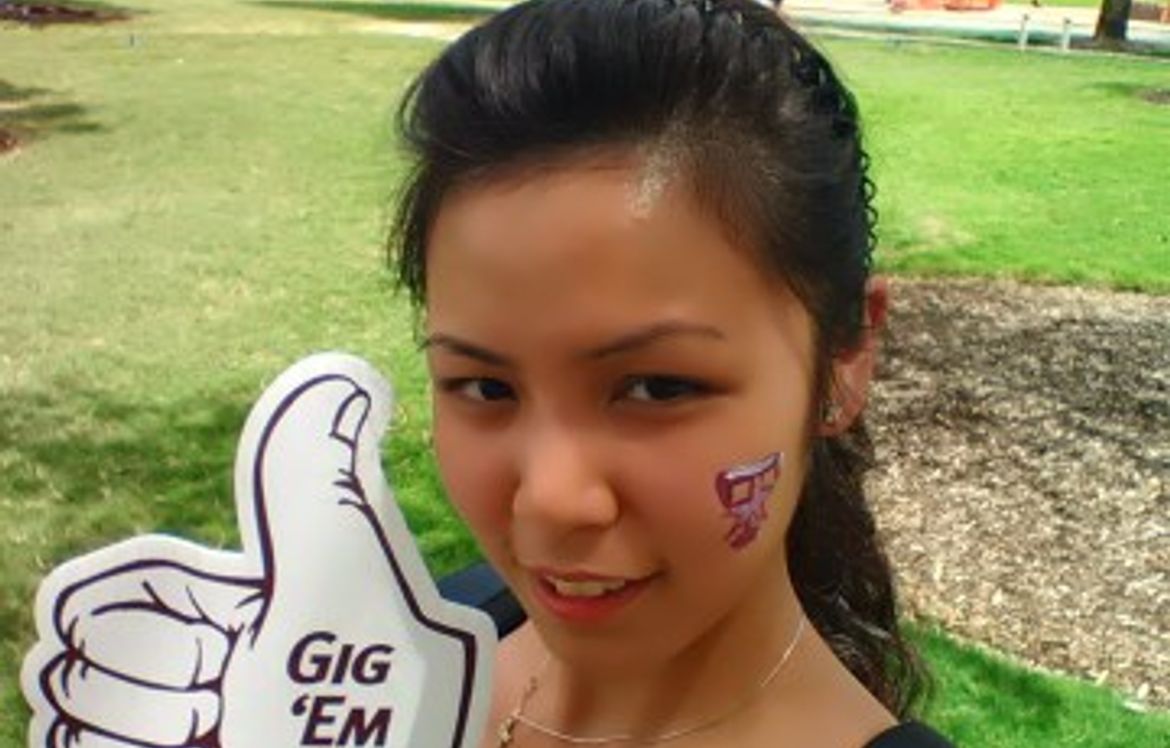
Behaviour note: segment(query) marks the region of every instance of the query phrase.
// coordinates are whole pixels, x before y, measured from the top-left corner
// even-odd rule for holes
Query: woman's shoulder
[[[866,744],[863,748],[954,748],[952,744],[939,734],[927,726],[917,722],[907,722],[895,726],[883,732]]]

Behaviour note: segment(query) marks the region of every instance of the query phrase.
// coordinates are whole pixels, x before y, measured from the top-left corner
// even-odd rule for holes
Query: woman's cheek
[[[716,478],[722,462],[698,450],[673,448],[663,451],[669,458],[646,454],[642,460],[633,460],[620,494],[623,501],[623,512],[634,514],[641,520],[640,524],[651,537],[647,541],[664,546],[663,551],[670,555],[681,554],[689,556],[692,549],[697,557],[726,548],[721,537],[726,530],[723,511],[716,488]]]
[[[500,457],[493,455],[490,444],[475,438],[462,427],[447,423],[438,415],[435,427],[435,451],[441,478],[450,501],[482,545],[507,526],[507,515],[510,499],[500,487]]]
[[[628,447],[625,474],[632,480],[624,497],[638,505],[634,510],[645,516],[649,525],[671,528],[672,534],[682,535],[709,551],[731,551],[751,545],[770,519],[775,490],[788,466],[784,455],[786,444],[772,430],[738,417],[736,409],[716,419],[706,419],[670,434]],[[711,434],[721,434],[723,438],[713,439]]]
[[[727,529],[722,537],[731,549],[738,551],[748,548],[758,540],[766,522],[776,509],[773,505],[784,466],[783,452],[775,451],[749,461],[735,464],[717,473],[714,484]]]

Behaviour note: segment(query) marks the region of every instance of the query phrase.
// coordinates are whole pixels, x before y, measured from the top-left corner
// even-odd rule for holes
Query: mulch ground
[[[1153,706],[1170,707],[1170,365],[1170,298],[984,281],[897,281],[881,376],[870,416],[881,464],[872,482],[873,499],[898,575],[907,613],[941,622],[948,630],[1010,653],[1030,663],[1112,685]]]

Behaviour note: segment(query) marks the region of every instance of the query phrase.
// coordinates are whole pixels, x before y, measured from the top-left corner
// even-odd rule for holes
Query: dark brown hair
[[[789,286],[811,312],[818,343],[819,395],[826,395],[832,356],[858,344],[865,330],[864,300],[874,244],[875,216],[855,101],[821,54],[773,12],[750,0],[532,0],[502,12],[451,45],[414,83],[400,113],[401,133],[417,160],[401,201],[392,247],[399,280],[419,307],[426,303],[428,237],[440,205],[453,188],[576,153],[607,148],[638,148],[650,153],[666,152],[682,166],[699,201],[757,253],[762,267]],[[815,439],[809,473],[786,543],[794,586],[811,621],[854,675],[898,716],[906,716],[925,682],[920,663],[899,630],[892,576],[863,493],[863,474],[871,466],[872,449],[860,418],[842,436]]]

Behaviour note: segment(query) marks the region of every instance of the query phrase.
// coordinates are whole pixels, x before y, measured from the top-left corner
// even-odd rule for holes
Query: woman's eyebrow
[[[726,335],[718,328],[705,324],[677,321],[666,321],[651,324],[622,335],[610,342],[585,352],[584,357],[588,359],[598,359],[625,353],[656,343],[665,338],[679,336],[697,336],[721,341],[726,340]]]
[[[594,360],[622,354],[657,343],[663,339],[678,336],[692,337],[696,336],[721,341],[726,340],[726,335],[716,327],[704,324],[678,321],[666,321],[651,324],[624,334],[607,343],[584,351],[581,358]],[[425,337],[419,347],[421,351],[431,348],[441,348],[451,353],[476,360],[490,365],[512,367],[515,363],[506,356],[471,342],[446,333],[435,333]]]
[[[513,362],[508,357],[454,336],[441,333],[425,336],[419,347],[420,351],[432,348],[442,348],[452,353],[476,360],[488,364],[498,366],[513,366]]]

